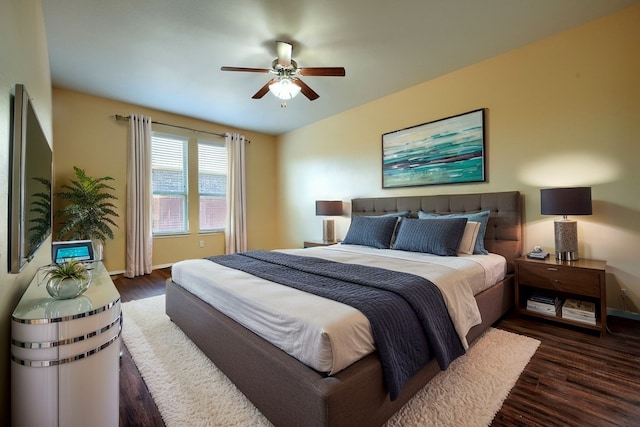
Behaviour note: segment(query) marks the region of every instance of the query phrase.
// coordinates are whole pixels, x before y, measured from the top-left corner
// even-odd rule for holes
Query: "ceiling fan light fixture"
[[[263,85],[252,97],[252,99],[261,99],[269,92],[282,101],[281,105],[286,106],[286,101],[296,97],[300,92],[311,101],[318,99],[319,95],[298,76],[306,77],[311,76],[327,76],[344,77],[346,74],[344,67],[312,67],[298,68],[298,64],[291,57],[291,53],[292,47],[290,43],[280,41],[276,41],[278,57],[272,61],[271,69],[263,68],[231,67],[227,66],[221,67],[221,71],[234,71],[260,73],[269,73],[275,76]]]
[[[273,95],[282,100],[288,100],[293,98],[300,93],[301,89],[298,85],[294,84],[290,78],[286,77],[279,79],[275,82],[269,85],[269,90]]]

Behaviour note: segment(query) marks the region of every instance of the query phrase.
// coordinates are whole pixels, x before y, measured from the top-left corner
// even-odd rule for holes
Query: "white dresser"
[[[121,346],[121,318],[120,296],[103,264],[96,262],[92,271],[92,283],[84,295],[68,300],[56,300],[50,297],[44,284],[37,286],[41,275],[37,274],[24,294],[12,315],[11,375],[12,423],[14,427],[51,426],[67,427],[82,426],[119,426],[119,362]]]

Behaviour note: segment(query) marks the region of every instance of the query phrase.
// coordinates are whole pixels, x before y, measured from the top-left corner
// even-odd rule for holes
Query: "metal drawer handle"
[[[557,268],[552,267],[548,267],[547,270],[550,271],[559,271],[559,269]]]

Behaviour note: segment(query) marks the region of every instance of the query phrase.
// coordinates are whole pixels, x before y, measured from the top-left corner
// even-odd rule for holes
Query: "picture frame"
[[[486,181],[484,108],[465,113],[382,134],[382,188],[391,188],[479,182]]]

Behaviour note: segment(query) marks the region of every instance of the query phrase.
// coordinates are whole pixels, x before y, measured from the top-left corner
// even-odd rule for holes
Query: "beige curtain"
[[[225,140],[228,156],[227,193],[227,214],[225,232],[225,248],[227,254],[247,251],[246,220],[246,195],[245,172],[245,136],[235,133],[225,133]]]
[[[129,122],[129,150],[127,187],[126,234],[126,254],[125,277],[131,278],[152,272],[152,208],[151,165],[151,118],[140,115],[131,114]]]

